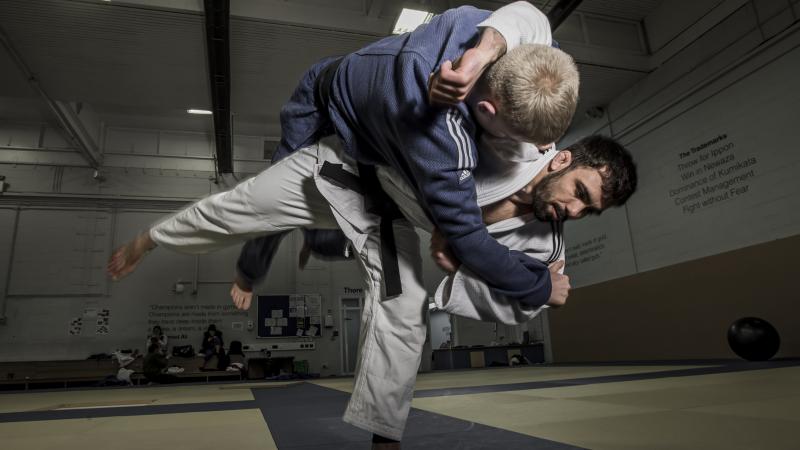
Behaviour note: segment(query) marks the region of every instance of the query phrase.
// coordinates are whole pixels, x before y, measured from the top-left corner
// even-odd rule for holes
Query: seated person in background
[[[165,371],[169,365],[166,357],[160,350],[159,344],[153,343],[148,346],[148,352],[143,361],[143,372],[148,381],[154,383],[170,383],[175,381],[175,377],[169,374],[165,373]]]
[[[162,348],[161,344],[158,338],[156,337],[150,337],[148,343],[146,347],[149,349],[151,345],[152,347],[154,344],[157,348],[159,353],[160,353],[166,356],[166,353],[164,348]]]
[[[200,353],[205,356],[206,362],[214,352],[215,345],[223,346],[224,344],[221,332],[217,330],[215,324],[210,324],[205,332],[204,331],[203,339],[200,346]]]
[[[148,337],[146,347],[147,348],[153,343],[153,339],[156,339],[160,347],[161,352],[165,354],[167,353],[167,336],[163,332],[159,325],[155,325],[153,328],[151,333]]]
[[[230,364],[230,359],[227,355],[221,343],[221,340],[214,338],[214,346],[212,352],[206,356],[204,364],[200,368],[200,370],[207,370],[211,371],[216,370],[220,370],[225,371]]]

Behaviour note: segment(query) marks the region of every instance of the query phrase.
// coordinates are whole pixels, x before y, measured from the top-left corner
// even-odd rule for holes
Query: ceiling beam
[[[380,12],[388,0],[365,0],[364,8],[360,10],[350,10],[344,9],[334,1],[325,4],[321,2],[313,4],[283,0],[234,0],[230,6],[230,14],[234,19],[251,20],[316,28],[368,35],[382,38],[389,34],[396,17],[380,17]],[[112,5],[183,12],[191,14],[202,14],[204,10],[204,0],[114,0]],[[90,0],[70,0],[86,2]]]
[[[384,0],[367,0],[366,11],[366,16],[371,19],[377,19],[379,16],[383,7]]]
[[[217,174],[233,173],[232,130],[230,104],[231,92],[230,59],[230,4],[229,0],[204,0],[208,71],[210,82],[215,142],[215,157]]]
[[[554,32],[574,10],[578,6],[582,3],[582,0],[561,0],[551,8],[547,15],[551,26],[551,30]]]
[[[50,97],[41,85],[36,75],[32,72],[10,40],[2,27],[0,27],[0,43],[6,50],[33,89],[37,92],[61,127],[67,139],[83,157],[90,167],[97,169],[102,165],[102,155],[96,142],[79,116],[80,111],[71,104],[57,101]]]

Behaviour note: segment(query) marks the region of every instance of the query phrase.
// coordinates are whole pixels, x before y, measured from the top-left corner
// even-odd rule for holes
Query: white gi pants
[[[359,230],[363,234],[358,259],[361,272],[364,278],[366,296],[360,332],[359,353],[353,391],[343,419],[350,424],[388,438],[400,440],[410,408],[416,376],[426,336],[425,310],[427,294],[423,286],[418,236],[409,222],[402,219],[393,223],[402,291],[402,295],[386,299],[380,248],[380,232],[377,226]],[[338,210],[335,218],[330,204],[317,187],[315,179],[320,166],[320,145],[314,145],[295,152],[253,178],[241,183],[231,190],[205,198],[154,226],[150,231],[151,238],[160,245],[184,253],[204,253],[237,243],[250,238],[296,228],[338,228],[337,217],[341,220],[350,212]],[[325,155],[332,151],[326,148]]]
[[[328,203],[315,186],[314,174],[318,161],[316,145],[299,150],[254,177],[239,184],[231,190],[206,197],[151,228],[150,236],[157,244],[182,253],[201,254],[242,242],[250,238],[302,227],[325,229],[339,228]]]
[[[363,275],[366,295],[360,330],[359,352],[354,389],[343,418],[346,422],[385,437],[397,440],[401,439],[411,404],[417,372],[419,367],[427,330],[426,318],[427,296],[422,280],[419,238],[409,222],[404,219],[394,221],[394,231],[402,290],[402,295],[386,298],[380,251],[380,237],[377,231],[370,234],[359,256],[360,267]]]

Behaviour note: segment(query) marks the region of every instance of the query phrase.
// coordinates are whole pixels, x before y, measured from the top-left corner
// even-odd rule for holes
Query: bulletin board
[[[316,337],[321,336],[322,310],[321,296],[316,294],[308,295],[259,295],[257,299],[258,329],[257,338]]]

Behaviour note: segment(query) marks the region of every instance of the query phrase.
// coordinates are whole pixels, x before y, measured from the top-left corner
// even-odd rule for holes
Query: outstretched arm
[[[476,320],[495,322],[499,322],[510,325],[514,325],[526,322],[540,313],[543,308],[559,307],[565,304],[569,288],[569,280],[567,276],[557,272],[563,268],[563,259],[550,265],[550,270],[553,275],[553,291],[564,290],[563,300],[551,300],[541,306],[530,305],[519,302],[490,288],[486,283],[467,268],[461,268],[455,273],[445,277],[439,285],[434,296],[434,300],[437,306],[448,313]]]
[[[552,288],[551,297],[545,305],[540,306],[524,304],[490,288],[487,283],[472,271],[463,266],[443,279],[436,291],[434,298],[436,305],[449,313],[477,320],[500,322],[507,324],[517,324],[528,321],[539,313],[542,308],[564,306],[570,289],[569,277],[563,274],[565,259],[565,249],[560,230],[551,224],[533,221],[515,231],[501,233],[497,240],[513,249],[524,251],[528,256],[541,261],[552,262],[549,266]]]
[[[517,251],[510,250],[490,236],[483,222],[481,211],[478,205],[472,172],[476,165],[477,153],[471,134],[472,125],[466,115],[456,108],[450,108],[444,111],[435,110],[425,103],[416,102],[418,109],[406,115],[396,125],[402,146],[408,150],[402,154],[409,169],[412,185],[416,186],[417,198],[428,213],[432,222],[447,242],[454,258],[473,271],[493,289],[527,304],[541,305],[547,302],[551,293],[550,277],[546,266]],[[421,63],[415,73],[420,86],[424,86],[428,72]],[[399,104],[415,104],[410,90],[403,90]],[[400,62],[419,63],[415,60]],[[414,55],[405,55],[410,59]]]

